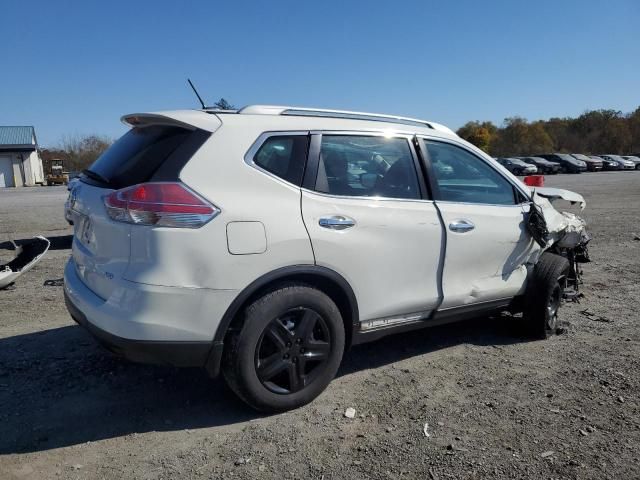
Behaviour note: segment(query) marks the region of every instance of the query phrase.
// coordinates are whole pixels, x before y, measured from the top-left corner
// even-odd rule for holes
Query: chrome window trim
[[[307,130],[291,130],[287,131],[268,131],[261,133],[248,150],[244,156],[244,162],[249,166],[286,185],[298,189],[302,186],[294,184],[263,168],[254,162],[254,158],[255,156],[262,146],[269,138],[279,136],[309,136],[310,132]],[[305,163],[309,160],[306,158]]]
[[[531,197],[531,193],[524,190],[510,178],[506,176],[484,157],[472,151],[465,145],[452,139],[445,139],[438,137],[422,134],[417,134],[416,136],[424,141],[432,141],[450,144],[462,149],[471,155],[479,159],[509,183],[514,188],[523,195],[526,200],[520,203],[510,205],[469,202],[438,201],[438,203],[449,203],[462,204],[477,205],[500,206],[520,206],[528,204],[532,201]]]
[[[416,136],[416,133],[409,131],[391,129],[381,130],[319,130],[310,130],[310,134],[338,136],[342,135],[347,136],[375,136],[389,138],[404,138],[409,140]]]
[[[492,207],[498,207],[517,208],[521,209],[524,205],[529,205],[529,202],[527,202],[516,204],[493,204],[487,203],[465,202],[459,202],[443,200],[436,201],[439,204],[449,204],[477,206],[479,205],[483,206]]]
[[[303,187],[301,187],[301,190],[306,193],[309,193],[325,197],[348,200],[357,200],[380,201],[410,202],[426,203],[435,204],[434,200],[428,199],[408,199],[388,197],[372,196],[352,196],[329,194],[330,193],[320,192]]]

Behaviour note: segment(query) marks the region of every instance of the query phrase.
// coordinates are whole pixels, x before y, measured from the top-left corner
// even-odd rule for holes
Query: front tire
[[[345,344],[345,331],[340,311],[332,300],[322,292],[304,284],[290,284],[277,289],[254,301],[243,312],[244,322],[240,330],[232,331],[223,355],[222,371],[228,385],[241,399],[254,409],[265,412],[276,412],[297,408],[314,400],[327,386],[335,376],[341,361]]]
[[[528,335],[535,338],[544,339],[555,333],[558,327],[558,311],[561,305],[563,295],[569,270],[569,262],[565,257],[546,252],[541,255],[537,264],[535,265],[527,286],[523,316],[524,326]]]

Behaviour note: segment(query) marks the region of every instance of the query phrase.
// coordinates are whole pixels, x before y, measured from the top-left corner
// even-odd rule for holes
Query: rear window
[[[299,186],[301,185],[303,175],[307,156],[309,139],[307,135],[277,135],[269,138],[265,141],[255,155],[253,160],[255,164],[282,179]]]
[[[94,162],[88,170],[105,180],[111,188],[120,188],[148,181],[170,155],[178,149],[188,138],[192,131],[183,128],[171,126],[146,126],[132,129],[119,139]]]

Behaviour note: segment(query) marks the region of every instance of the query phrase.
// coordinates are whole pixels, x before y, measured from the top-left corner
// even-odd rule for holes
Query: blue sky
[[[185,80],[190,76],[209,103],[222,96],[237,105],[267,103],[384,112],[430,119],[456,128],[472,118],[500,122],[506,117],[517,115],[532,119],[577,115],[587,109],[612,108],[628,112],[640,105],[640,0],[450,1],[258,1],[75,1],[7,0],[2,7],[2,66],[0,70],[0,125],[34,124],[42,146],[55,146],[63,135],[96,133],[116,137],[125,131],[118,118],[129,112],[196,107],[196,101]]]

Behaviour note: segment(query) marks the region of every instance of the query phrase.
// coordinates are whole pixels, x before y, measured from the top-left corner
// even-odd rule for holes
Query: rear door
[[[417,174],[417,160],[410,136],[386,136],[367,133],[326,133],[313,135],[302,196],[302,211],[305,224],[310,236],[317,264],[327,267],[339,273],[350,283],[357,297],[363,329],[376,328],[426,317],[438,304],[440,297],[438,277],[442,252],[442,227],[433,201],[427,198],[424,182]]]
[[[488,162],[459,145],[435,140],[422,139],[421,150],[427,152],[426,158],[430,180],[437,206],[442,216],[446,234],[446,250],[442,280],[443,298],[441,309],[446,309],[506,300],[521,292],[525,286],[527,271],[525,264],[536,247],[525,227],[524,216],[526,199],[509,180]]]

